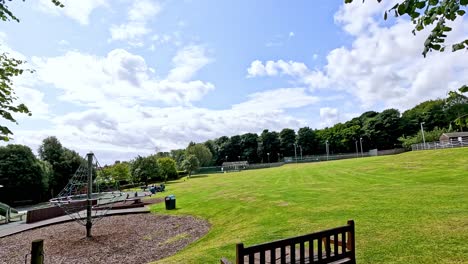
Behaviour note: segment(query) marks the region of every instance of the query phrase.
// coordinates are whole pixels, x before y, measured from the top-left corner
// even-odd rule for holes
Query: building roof
[[[468,132],[455,132],[451,133],[443,133],[442,136],[444,135],[450,138],[457,137],[457,138],[460,137],[468,137]]]

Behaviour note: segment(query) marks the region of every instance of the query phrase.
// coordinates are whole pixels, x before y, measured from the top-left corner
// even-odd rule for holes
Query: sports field
[[[176,195],[178,210],[166,211],[163,204],[154,205],[152,209],[155,213],[191,215],[207,219],[213,226],[208,234],[182,251],[159,263],[218,263],[222,256],[235,260],[235,244],[239,242],[250,245],[307,233],[346,224],[348,218],[356,221],[356,247],[358,263],[468,263],[468,147],[459,149],[433,150],[406,153],[398,155],[304,164],[292,164],[277,168],[253,170],[234,173],[201,176],[167,184],[168,193]]]

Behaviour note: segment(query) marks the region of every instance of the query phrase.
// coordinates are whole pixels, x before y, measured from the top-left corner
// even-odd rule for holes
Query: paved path
[[[13,222],[6,224],[0,226],[0,238],[4,237],[32,229],[46,226],[66,222],[75,221],[67,215],[58,217],[37,222],[29,224],[26,224],[24,220],[22,221]],[[141,207],[127,209],[113,210],[109,210],[105,216],[118,215],[134,214],[143,213],[150,213],[149,207],[145,206]]]

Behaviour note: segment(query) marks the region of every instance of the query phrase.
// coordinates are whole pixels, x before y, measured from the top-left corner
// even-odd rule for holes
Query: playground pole
[[[91,237],[92,217],[92,210],[91,212],[92,206],[92,202],[91,200],[92,196],[91,197],[92,191],[92,175],[93,171],[92,167],[93,161],[93,153],[89,153],[87,154],[88,162],[88,178],[87,199],[87,212],[86,233],[86,237]]]

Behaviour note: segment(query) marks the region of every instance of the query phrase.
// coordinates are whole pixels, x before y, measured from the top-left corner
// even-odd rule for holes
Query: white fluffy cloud
[[[318,102],[320,98],[312,96],[307,93],[305,88],[280,88],[256,93],[249,95],[249,100],[247,101],[233,106],[234,110],[248,111],[255,112],[267,112],[291,108],[298,108],[314,104]]]
[[[306,97],[305,89],[291,88],[278,91],[268,91],[250,96],[248,101],[223,110],[216,110],[187,106],[161,107],[135,105],[127,106],[119,103],[119,101],[107,100],[98,107],[84,111],[70,113],[54,119],[52,128],[43,130],[37,129],[33,131],[23,130],[15,133],[15,143],[27,144],[36,150],[43,138],[52,135],[57,136],[65,146],[69,146],[83,154],[92,149],[102,163],[111,163],[115,160],[127,160],[139,155],[153,154],[156,148],[160,151],[167,151],[171,149],[184,148],[191,141],[199,142],[225,135],[232,135],[250,132],[260,132],[266,128],[274,130],[279,130],[285,127],[297,128],[306,125],[305,121],[293,117],[285,113],[284,109],[298,105],[290,105],[282,106],[276,97],[274,101],[264,100],[276,93],[286,96],[293,101],[304,100],[296,97]],[[312,98],[309,102],[302,102],[302,105],[315,102]],[[266,108],[270,111],[262,111]],[[259,111],[259,104],[262,110]]]
[[[337,108],[325,107],[324,108],[320,108],[320,126],[323,127],[329,127],[338,122],[339,118],[339,113]]]
[[[66,6],[62,8],[57,7],[49,0],[39,0],[39,6],[40,10],[54,15],[58,15],[62,14],[71,18],[84,25],[89,25],[89,18],[91,14],[96,8],[108,6],[108,0],[60,0]]]
[[[310,72],[310,71],[304,63],[289,61],[288,62],[281,60],[275,61],[267,61],[264,63],[258,60],[254,60],[251,64],[247,70],[248,74],[247,77],[267,76],[288,75],[295,77],[300,77],[304,76]]]
[[[25,144],[35,149],[46,136],[56,135],[65,146],[75,149],[84,155],[88,151],[93,150],[103,163],[110,163],[116,160],[127,160],[139,155],[154,153],[155,149],[166,151],[172,149],[185,147],[191,141],[203,141],[224,135],[231,135],[249,132],[260,132],[265,128],[276,130],[286,127],[297,128],[306,125],[306,121],[294,117],[286,113],[286,109],[299,108],[317,103],[318,99],[308,93],[307,88],[284,88],[258,92],[247,96],[246,101],[217,110],[191,106],[190,102],[201,99],[206,93],[214,88],[213,84],[193,79],[198,71],[212,61],[201,46],[189,46],[179,50],[173,58],[174,69],[170,70],[166,78],[158,79],[152,75],[154,71],[148,67],[144,58],[122,49],[113,50],[103,57],[71,51],[61,56],[45,58],[35,57],[30,60],[36,71],[32,78],[26,78],[18,82],[22,87],[18,91],[25,103],[32,108],[34,115],[41,115],[48,118],[52,126],[44,129],[38,128],[31,130],[15,130],[14,143]],[[43,87],[56,88],[60,95],[56,99],[84,106],[87,110],[71,112],[57,116],[51,115],[47,104],[43,104],[44,93],[27,87]],[[162,101],[170,106],[157,106],[156,101]]]
[[[210,60],[201,53],[197,58],[190,57],[182,58],[175,57],[177,62],[174,71],[181,66],[184,70],[180,78],[157,79],[154,75],[152,69],[148,67],[143,57],[128,52],[122,49],[116,49],[109,52],[106,57],[102,57],[71,51],[62,56],[47,58],[34,57],[32,61],[37,71],[38,79],[45,83],[50,84],[64,92],[59,98],[71,102],[93,106],[99,105],[103,101],[119,98],[120,103],[132,105],[136,102],[147,101],[158,101],[173,105],[178,104],[187,104],[193,101],[200,100],[206,93],[214,88],[213,84],[197,80],[191,80],[195,73]],[[184,49],[177,54],[184,53]],[[201,66],[200,61],[204,62]]]
[[[380,105],[387,107],[395,107],[403,110],[413,106],[423,101],[437,97],[444,97],[448,91],[468,83],[468,53],[464,51],[439,53],[435,52],[430,54],[425,59],[421,54],[424,42],[428,32],[419,32],[415,37],[410,33],[414,26],[409,20],[398,20],[395,24],[388,26],[381,25],[381,17],[384,11],[391,3],[380,5],[371,0],[363,4],[356,0],[355,3],[342,6],[335,16],[335,20],[344,30],[355,38],[351,47],[342,47],[332,50],[327,56],[327,64],[321,69],[310,69],[303,63],[283,60],[262,62],[257,60],[253,61],[247,71],[248,77],[261,76],[273,76],[286,75],[301,83],[308,85],[312,89],[323,89],[327,91],[347,92],[360,101],[363,108],[370,108]],[[454,30],[450,33],[448,44],[460,40],[468,34],[468,22],[460,18],[453,23]]]
[[[112,25],[110,29],[111,36],[111,40],[126,40],[132,43],[141,43],[137,40],[143,36],[148,34],[152,31],[148,26],[148,21],[155,17],[161,10],[161,6],[159,2],[148,0],[140,0],[138,1],[134,1],[128,12],[128,17],[126,23],[118,25]]]
[[[175,81],[186,81],[192,78],[194,74],[206,65],[213,61],[212,59],[207,56],[204,48],[200,46],[193,45],[182,48],[176,55],[172,60],[174,64],[175,68],[171,70],[168,76],[168,80]]]

